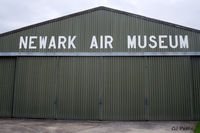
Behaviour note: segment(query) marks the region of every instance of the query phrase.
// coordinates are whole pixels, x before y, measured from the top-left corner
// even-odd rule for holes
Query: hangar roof
[[[15,33],[32,28],[43,25],[50,23],[59,21],[65,19],[66,19],[77,16],[89,13],[100,10],[103,10],[112,12],[125,15],[132,17],[139,18],[141,19],[150,21],[155,23],[164,24],[169,26],[178,28],[193,32],[200,33],[200,30],[195,29],[183,26],[176,24],[171,23],[159,20],[147,17],[135,14],[123,11],[110,8],[102,6],[101,6],[99,7],[98,7],[87,10],[75,13],[68,15],[53,19],[46,21],[31,25],[14,30],[0,34],[0,38],[2,36],[4,36]]]

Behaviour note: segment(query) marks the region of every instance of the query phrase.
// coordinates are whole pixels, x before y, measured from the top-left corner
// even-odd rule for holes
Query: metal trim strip
[[[0,56],[200,56],[200,52],[0,52]]]

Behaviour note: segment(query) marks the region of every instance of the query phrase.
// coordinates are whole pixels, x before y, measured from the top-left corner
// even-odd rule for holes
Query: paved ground
[[[91,121],[59,120],[52,120],[32,119],[0,119],[0,133],[173,133],[171,132],[178,133],[193,133],[193,131],[197,122],[191,121],[184,122],[176,121]]]

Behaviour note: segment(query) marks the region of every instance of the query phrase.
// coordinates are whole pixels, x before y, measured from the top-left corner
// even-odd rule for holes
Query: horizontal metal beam
[[[200,52],[0,52],[0,56],[200,56]]]

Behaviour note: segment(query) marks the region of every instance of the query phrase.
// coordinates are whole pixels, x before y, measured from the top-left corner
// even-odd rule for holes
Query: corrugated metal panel
[[[58,87],[58,98],[57,117],[60,119],[99,119],[99,65],[99,57],[61,57],[59,60],[59,66]]]
[[[111,120],[196,120],[200,120],[200,105],[199,107],[200,88],[199,84],[200,78],[200,57],[112,57],[18,57],[16,61],[16,69],[14,102],[13,104],[14,108],[13,117],[41,118],[76,119]],[[15,64],[15,58],[0,58],[0,105],[0,116],[11,116],[13,92]]]
[[[149,68],[148,73],[148,78],[149,100],[149,119],[152,120],[191,120],[192,113],[191,110],[191,103],[192,103],[190,95],[190,89],[192,89],[190,85],[191,80],[190,77],[190,58],[188,57],[152,57],[148,58],[148,64]]]
[[[132,17],[138,18],[161,24],[164,24],[169,26],[183,29],[194,32],[200,33],[200,30],[194,29],[187,27],[171,23],[162,21],[161,20],[157,20],[152,18],[150,18],[143,16],[131,13],[130,13],[123,11],[118,10],[106,7],[103,7],[101,6],[99,7],[87,10],[72,14],[64,16],[54,19],[50,20],[35,24],[25,27],[15,30],[0,34],[0,37],[3,36],[9,35],[10,34],[19,32],[25,30],[30,29],[34,27],[36,27],[47,24],[60,21],[61,20],[62,20],[78,16],[89,13],[100,10],[103,10],[115,13],[126,15]]]
[[[12,110],[13,94],[14,78],[15,62],[15,58],[9,57],[1,57],[0,60],[0,117],[11,117]]]
[[[193,90],[194,106],[194,120],[200,120],[200,58],[198,57],[193,57],[191,58],[192,62],[192,66],[193,82]]]
[[[54,51],[67,52],[98,52],[102,51],[107,52],[146,52],[144,51],[153,52],[185,52],[189,51],[194,52],[200,50],[200,45],[197,45],[199,39],[200,33],[187,30],[180,28],[170,26],[163,23],[156,23],[150,20],[146,19],[142,19],[139,17],[129,16],[124,14],[120,14],[116,12],[112,12],[104,10],[99,10],[85,14],[83,14],[55,22],[49,23],[35,27],[22,31],[5,36],[0,37],[0,52],[7,52],[5,51],[14,52],[19,52],[17,51],[26,52],[46,52],[44,51],[50,52]],[[171,48],[167,49],[163,48],[155,48],[153,49],[148,47],[143,49],[142,48],[132,49],[127,49],[127,35],[142,35],[140,36],[148,35],[146,36],[155,35],[158,41],[158,35],[188,35],[189,41],[189,49],[180,49],[180,46],[176,49]],[[35,49],[31,49],[25,50],[23,49],[19,50],[19,36],[32,36],[34,35],[41,36],[49,36],[47,37],[56,36],[64,35],[66,36],[70,35],[72,36],[76,34],[77,38],[75,42],[77,49]],[[113,49],[89,49],[93,35],[96,35],[98,40],[98,45],[100,42],[100,35],[109,35],[113,36],[114,41],[113,42]],[[37,46],[40,44],[37,38],[34,45]],[[169,39],[164,39],[166,44],[169,44]],[[59,41],[56,37],[56,43]],[[143,44],[143,37],[141,41]],[[148,40],[148,45],[150,42]],[[174,43],[174,36],[173,41]],[[49,39],[48,42],[49,45]]]
[[[103,74],[102,83],[103,84],[102,89],[102,119],[105,120],[145,120],[145,86],[144,82],[145,78],[144,68],[145,66],[143,57],[107,57],[103,58],[102,70]]]
[[[47,57],[19,57],[17,60],[16,76],[15,91],[14,112],[14,117],[18,117],[39,118],[53,118],[55,117],[55,113],[56,91],[56,59],[58,58],[54,57],[49,58]]]

